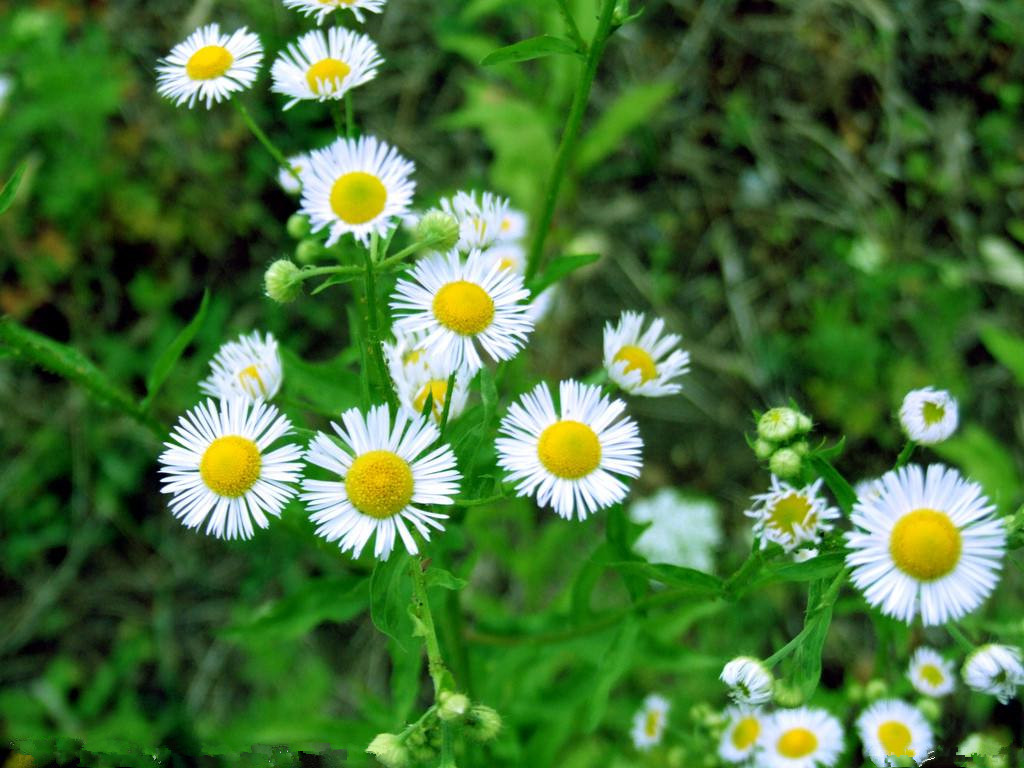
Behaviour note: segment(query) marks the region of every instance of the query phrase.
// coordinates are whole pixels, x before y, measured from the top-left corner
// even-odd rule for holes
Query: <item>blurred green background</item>
[[[1024,3],[1019,0],[673,0],[652,0],[610,42],[593,91],[583,138],[549,238],[550,254],[600,251],[602,260],[571,277],[503,394],[599,368],[601,326],[624,309],[654,311],[682,334],[695,362],[681,397],[631,403],[644,433],[646,465],[635,496],[671,483],[718,500],[729,537],[716,571],[728,575],[747,554],[749,525],[740,512],[768,483],[744,441],[752,410],[794,400],[815,416],[820,436],[848,441],[839,465],[852,481],[889,468],[902,440],[892,414],[907,389],[930,384],[949,389],[961,400],[962,428],[934,454],[979,479],[1004,513],[1021,504],[1024,361]],[[209,764],[299,764],[341,764],[324,746],[350,750],[348,765],[366,765],[365,744],[379,731],[397,729],[428,702],[415,644],[401,649],[376,630],[367,615],[369,559],[354,564],[314,537],[298,503],[251,542],[222,542],[185,530],[166,510],[155,471],[160,440],[59,378],[10,359],[0,349],[0,509],[0,735],[20,749],[69,763],[131,765],[206,753]],[[12,209],[0,218],[0,312],[85,353],[110,377],[141,397],[151,364],[211,292],[208,319],[156,402],[155,415],[167,427],[198,400],[197,383],[220,343],[254,327],[271,330],[289,351],[285,377],[330,413],[355,396],[343,286],[283,308],[261,295],[265,265],[295,249],[282,224],[298,205],[277,186],[275,166],[230,107],[180,110],[155,95],[155,61],[200,23],[251,27],[271,56],[310,23],[275,0],[0,0],[0,72],[12,86],[0,105],[0,177],[26,159],[29,167]],[[628,743],[629,718],[650,689],[667,693],[676,707],[669,741],[685,751],[646,758],[655,766],[707,753],[687,715],[691,704],[724,702],[716,676],[733,653],[769,653],[800,630],[805,593],[798,585],[771,587],[739,607],[715,603],[653,613],[575,640],[490,644],[473,632],[546,633],[627,599],[619,579],[586,566],[605,537],[606,515],[575,525],[511,502],[472,510],[430,550],[470,583],[444,599],[441,641],[471,695],[501,711],[507,727],[495,747],[466,756],[465,765],[646,765]],[[570,56],[482,68],[487,52],[532,35],[563,32],[554,4],[541,0],[393,0],[365,25],[387,61],[376,81],[354,92],[358,122],[415,160],[420,205],[463,187],[491,188],[536,215],[579,66]],[[841,602],[825,653],[824,697],[877,673],[878,632],[852,593]],[[324,145],[333,137],[333,122],[323,106],[305,103],[282,115],[265,66],[255,89],[239,97],[288,154]],[[950,737],[984,725],[1006,724],[1021,743],[1019,703],[999,708],[962,697],[943,716]],[[1022,634],[1020,558],[1010,554],[1005,580],[979,625]],[[571,2],[585,37],[594,26],[595,3]],[[888,626],[886,637],[905,653],[908,632]],[[306,412],[304,425],[323,429],[328,419]]]

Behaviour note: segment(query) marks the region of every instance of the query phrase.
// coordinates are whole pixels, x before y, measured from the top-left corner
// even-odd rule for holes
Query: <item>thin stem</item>
[[[771,668],[790,655],[803,641],[806,635],[815,628],[814,624],[808,621],[800,632],[788,643],[763,662],[766,667]],[[844,568],[835,578],[830,586],[821,598],[821,604],[834,605],[842,585],[849,575],[849,568]]]
[[[566,0],[557,0],[560,12],[565,23],[567,33],[577,48],[580,53],[585,54],[588,47],[586,42],[583,38],[569,8]]]
[[[344,94],[345,123],[346,137],[350,139],[355,138],[355,130],[354,107],[350,90]]]
[[[448,687],[446,684],[450,675],[442,657],[432,614],[429,603],[424,575],[424,565],[422,559],[414,558],[411,562],[413,582],[413,610],[420,623],[428,660],[428,668],[434,687],[435,701],[440,693]]]
[[[908,462],[917,446],[916,442],[912,440],[908,440],[898,456],[894,469],[898,469],[904,466]]]
[[[383,353],[382,344],[376,300],[376,290],[374,274],[374,264],[379,243],[379,237],[375,232],[371,238],[371,245],[369,249],[364,249],[366,279],[365,284],[367,316],[367,329],[368,339],[385,395],[392,412],[397,411],[397,402],[386,362]]]
[[[447,382],[439,427],[441,436],[443,436],[449,417],[450,407],[453,396],[453,390],[455,385],[456,373],[454,370],[450,375]]]
[[[358,274],[363,272],[363,267],[351,265],[343,265],[341,266],[308,267],[300,270],[296,279],[300,281],[323,275],[351,275]]]
[[[414,242],[393,255],[381,260],[377,265],[382,268],[388,268],[403,261],[409,256],[424,248],[428,248],[440,242],[440,238]]]
[[[604,0],[598,22],[573,99],[547,187],[543,205],[529,253],[525,275],[526,283],[532,279],[540,267],[545,242],[552,221],[560,187],[573,156],[596,71],[611,29],[612,18],[616,0]]]
[[[280,166],[284,167],[293,178],[301,183],[301,177],[288,162],[284,155],[276,146],[267,135],[256,123],[244,105],[239,100],[235,99],[232,102],[242,117],[248,128],[266,149]]]
[[[976,647],[955,623],[946,623],[947,632],[962,649],[969,653],[974,651]]]

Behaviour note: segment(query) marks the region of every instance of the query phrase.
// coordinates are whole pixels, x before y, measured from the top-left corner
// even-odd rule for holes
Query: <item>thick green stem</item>
[[[428,660],[428,669],[434,686],[435,700],[439,697],[441,691],[451,686],[446,685],[450,675],[442,657],[432,614],[429,603],[424,574],[424,565],[422,559],[414,558],[411,563],[413,582],[413,610],[420,623]]]
[[[344,97],[345,125],[346,137],[350,139],[355,138],[355,134],[356,130],[355,126],[354,109],[351,93],[350,91],[345,93]]]
[[[383,352],[376,297],[376,287],[374,273],[379,240],[378,236],[375,232],[371,238],[371,245],[369,249],[364,250],[365,264],[365,282],[368,344],[371,348],[371,354],[375,361],[382,388],[392,412],[397,410],[397,401]]]
[[[288,162],[284,155],[256,123],[246,108],[239,100],[235,99],[233,103],[249,129],[280,166],[284,167],[293,178],[301,183],[301,177]]]
[[[613,13],[616,0],[603,0],[600,16],[575,93],[548,183],[543,204],[531,245],[524,278],[528,283],[536,274],[541,264],[544,245],[552,222],[561,184],[573,157],[590,92],[603,51],[611,30]]]

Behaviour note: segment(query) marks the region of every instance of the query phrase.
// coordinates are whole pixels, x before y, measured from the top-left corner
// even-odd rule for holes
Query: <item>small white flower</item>
[[[723,668],[719,679],[729,688],[729,697],[739,704],[746,705],[761,705],[771,700],[774,683],[774,678],[771,672],[760,660],[750,657],[737,657],[728,662]]]
[[[491,262],[497,264],[502,270],[506,269],[522,275],[525,271],[527,256],[523,247],[516,242],[497,242],[485,251],[486,256]]]
[[[977,608],[994,589],[999,579],[1007,532],[979,485],[964,479],[956,470],[935,464],[924,470],[916,464],[889,472],[880,479],[881,493],[877,499],[858,499],[851,516],[854,530],[845,534],[849,551],[845,562],[852,570],[851,579],[869,603],[886,615],[909,623],[920,613],[924,626],[940,625],[958,619]]]
[[[411,416],[404,411],[396,415],[393,424],[386,405],[372,407],[366,417],[356,407],[340,415],[344,427],[332,422],[331,426],[342,442],[342,446],[320,431],[313,438],[305,457],[306,461],[336,474],[340,480],[304,479],[302,498],[312,512],[310,518],[317,526],[317,533],[329,541],[338,541],[342,551],[350,551],[357,559],[370,538],[375,536],[374,557],[387,560],[399,536],[409,554],[417,554],[418,547],[408,528],[412,526],[428,541],[431,529],[444,530],[441,521],[449,516],[428,510],[426,505],[450,505],[458,491],[461,474],[457,471],[455,457],[449,445],[433,446],[441,437],[437,427],[419,416]]]
[[[301,450],[297,445],[288,444],[268,452],[268,448],[281,437],[291,432],[291,422],[272,405],[236,398],[202,402],[179,419],[161,456],[162,492],[172,496],[169,505],[173,514],[188,528],[196,528],[205,521],[207,534],[223,538],[252,538],[253,524],[264,529],[268,524],[267,515],[279,516],[286,503],[297,492],[291,484],[299,479]]]
[[[625,391],[631,394],[649,397],[661,397],[679,392],[682,387],[674,380],[689,371],[689,353],[677,348],[682,338],[675,334],[664,334],[664,321],[657,317],[644,332],[646,317],[643,313],[623,312],[617,325],[606,324],[604,331],[604,365],[611,379]]]
[[[862,479],[854,485],[854,491],[858,499],[867,502],[877,501],[881,497],[884,487],[879,481],[880,478]]]
[[[635,551],[651,563],[663,563],[710,572],[713,568],[713,550],[721,543],[722,537],[717,506],[711,500],[688,497],[671,488],[663,488],[651,497],[633,502],[629,509],[629,518],[636,524],[650,523],[632,546]]]
[[[931,445],[944,441],[953,434],[958,424],[958,408],[956,400],[946,391],[929,387],[909,392],[904,399],[899,412],[899,418],[904,431],[910,439],[923,445]]]
[[[924,696],[939,697],[945,696],[953,692],[955,686],[953,664],[944,658],[934,649],[927,647],[920,647],[915,652],[911,659],[908,670],[908,678],[915,689]]]
[[[325,148],[312,151],[309,156],[309,167],[302,175],[302,212],[309,217],[314,232],[329,226],[327,248],[337,242],[343,234],[350,233],[365,246],[373,232],[385,237],[394,219],[407,213],[416,184],[409,178],[415,167],[393,148],[371,136],[364,136],[357,139],[340,138]]]
[[[819,493],[823,482],[820,478],[810,485],[798,489],[772,475],[770,491],[752,497],[753,507],[743,513],[756,521],[753,530],[755,535],[760,537],[762,550],[771,542],[779,543],[787,552],[792,552],[803,544],[817,545],[820,541],[822,534],[831,531],[833,527],[829,521],[839,518],[839,511],[829,505]]]
[[[395,344],[384,344],[385,358],[402,407],[415,415],[422,415],[428,397],[432,399],[431,416],[435,423],[439,424],[443,414],[445,401],[448,397],[448,380],[452,372],[440,363],[423,343],[423,334],[415,335],[400,334]],[[456,418],[464,411],[467,403],[470,378],[464,370],[457,370],[448,413],[449,420]]]
[[[346,92],[373,79],[382,63],[377,46],[369,37],[340,27],[333,27],[326,31],[316,30],[308,32],[282,52],[272,66],[273,91],[292,98],[283,109],[288,110],[302,100],[340,100]]]
[[[559,405],[557,409],[547,384],[542,382],[512,405],[498,430],[504,436],[497,439],[498,463],[507,473],[519,496],[535,496],[539,506],[550,506],[560,517],[583,519],[600,509],[622,501],[629,489],[619,476],[634,478],[640,474],[642,444],[636,423],[624,414],[625,404],[620,400],[610,400],[597,386],[588,386],[569,380],[559,384]]]
[[[968,687],[975,691],[995,696],[1003,705],[1016,696],[1019,686],[1024,684],[1024,668],[1021,651],[1018,647],[998,644],[987,644],[977,648],[967,657],[962,670],[962,676]]]
[[[219,24],[210,24],[195,31],[183,42],[175,46],[166,58],[161,60],[158,67],[158,94],[173,100],[178,107],[185,103],[190,109],[199,101],[205,101],[208,109],[216,102],[226,100],[231,93],[248,89],[256,78],[263,54],[259,38],[244,27],[229,35],[220,33]]]
[[[199,385],[202,393],[221,399],[240,397],[252,400],[271,400],[279,392],[283,379],[282,364],[276,339],[268,332],[263,338],[257,330],[248,335],[242,334],[237,340],[223,344],[210,363],[211,375]]]
[[[497,237],[499,242],[516,242],[520,241],[525,237],[528,223],[527,216],[521,211],[511,208],[507,208],[499,223],[499,233]]]
[[[491,264],[480,251],[472,251],[464,263],[456,250],[445,255],[433,254],[419,260],[405,278],[399,279],[391,299],[391,307],[397,313],[394,325],[397,332],[425,334],[424,343],[441,366],[451,371],[463,367],[472,375],[483,365],[480,349],[495,361],[512,359],[525,344],[527,336],[533,329],[524,300],[530,296],[519,275]]]
[[[635,714],[631,734],[634,744],[637,749],[646,751],[659,744],[662,740],[666,725],[670,704],[667,699],[657,694],[651,694],[646,697],[640,710]]]
[[[300,153],[287,158],[288,166],[279,168],[277,180],[279,184],[288,194],[297,195],[301,193],[302,189],[302,183],[301,178],[310,165],[310,156],[306,153]],[[294,173],[289,172],[288,168],[292,169]],[[298,175],[298,179],[294,174]]]
[[[758,765],[767,768],[832,768],[844,750],[842,726],[834,716],[821,709],[802,707],[797,709],[778,710],[766,719],[759,742]]]
[[[931,727],[922,713],[915,707],[897,699],[886,699],[875,702],[857,718],[857,727],[865,755],[878,766],[889,766],[903,764],[893,758],[912,758],[918,765],[928,759],[935,745]]]
[[[719,747],[719,756],[726,761],[734,763],[740,763],[745,761],[753,755],[761,732],[766,715],[758,709],[746,706],[734,706],[727,709],[724,714],[727,724],[721,736]]]
[[[442,199],[439,204],[442,210],[456,217],[460,225],[460,238],[455,249],[466,252],[476,249],[486,249],[496,242],[502,235],[502,226],[509,211],[508,200],[488,192],[479,193],[459,191],[451,198]]]
[[[328,15],[336,10],[342,9],[351,11],[358,22],[362,23],[364,19],[363,11],[374,13],[381,13],[386,0],[284,0],[284,6],[296,10],[307,16],[317,16],[317,24],[323,24]]]

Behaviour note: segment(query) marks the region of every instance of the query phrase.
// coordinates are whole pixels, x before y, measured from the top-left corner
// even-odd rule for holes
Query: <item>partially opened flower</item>
[[[972,652],[965,661],[962,671],[963,678],[968,687],[975,691],[995,696],[1003,705],[1017,695],[1018,688],[1024,683],[1024,665],[1020,648],[1014,646],[995,644],[988,644],[979,647]]]
[[[725,711],[726,726],[721,735],[719,746],[719,756],[728,762],[739,763],[746,761],[753,755],[765,720],[768,716],[758,709],[747,706],[732,706]]]
[[[205,522],[207,534],[223,538],[252,538],[254,526],[266,528],[269,516],[278,516],[296,490],[291,484],[299,479],[302,450],[298,445],[286,444],[272,451],[270,447],[281,437],[291,432],[291,423],[274,406],[241,398],[232,398],[219,401],[207,400],[182,416],[172,432],[166,450],[160,457],[163,493],[172,495],[169,503],[172,513],[187,527],[196,528]]]
[[[451,400],[448,406],[448,419],[454,419],[464,411],[468,400],[470,378],[465,370],[457,370],[450,393],[448,385],[451,372],[425,347],[419,347],[415,339],[422,341],[422,336],[416,337],[399,334],[399,340],[394,344],[385,344],[385,356],[388,362],[389,372],[403,408],[416,415],[423,414],[427,401],[431,401],[430,417],[439,424],[443,415],[446,401]]]
[[[373,232],[385,236],[395,219],[408,211],[415,185],[410,177],[415,167],[393,148],[371,136],[364,136],[357,139],[340,138],[325,148],[312,151],[309,156],[309,168],[302,175],[302,213],[309,216],[313,232],[329,227],[328,247],[337,242],[343,234],[349,233],[365,245]]]
[[[341,99],[346,92],[373,79],[376,75],[378,66],[383,63],[376,45],[369,37],[340,27],[332,27],[326,31],[316,30],[308,32],[282,52],[272,66],[273,91],[292,98],[283,109],[288,110],[302,100],[324,101]]]
[[[839,517],[839,511],[828,504],[819,492],[823,482],[820,478],[810,485],[798,489],[772,475],[770,491],[754,496],[752,508],[743,513],[755,521],[753,532],[760,538],[762,550],[770,542],[778,543],[788,552],[792,552],[802,545],[807,544],[813,546],[820,542],[822,534],[833,529],[830,521]]]
[[[667,699],[657,694],[651,694],[646,697],[640,710],[635,714],[631,734],[635,746],[641,750],[647,750],[661,742],[664,734],[670,705]]]
[[[287,167],[282,166],[278,172],[278,183],[288,194],[297,195],[302,192],[302,183],[301,179],[303,174],[308,168],[310,164],[310,159],[307,153],[300,153],[287,158]]]
[[[915,707],[896,699],[878,700],[865,710],[857,719],[857,727],[865,754],[878,766],[902,765],[898,758],[912,758],[918,765],[928,759],[935,745],[931,727],[922,713]]]
[[[467,252],[477,249],[486,249],[501,238],[503,225],[509,212],[508,200],[489,192],[483,193],[459,191],[453,197],[442,199],[439,204],[442,210],[456,217],[460,225],[460,238],[456,246],[457,250]]]
[[[634,478],[640,474],[642,442],[636,423],[624,414],[625,404],[620,400],[610,400],[599,388],[568,380],[559,384],[559,404],[556,408],[547,384],[542,382],[511,406],[500,427],[501,437],[497,438],[498,463],[507,473],[508,481],[515,483],[518,496],[534,496],[539,506],[550,506],[562,518],[580,520],[625,498],[629,488],[621,478]]]
[[[255,400],[270,400],[279,392],[283,379],[282,364],[276,339],[269,333],[262,337],[257,330],[248,335],[243,334],[236,340],[223,344],[210,363],[211,375],[199,385],[203,393],[221,399],[240,397]]]
[[[158,93],[179,105],[186,104],[191,109],[197,101],[205,101],[207,108],[228,98],[231,93],[248,89],[256,79],[263,52],[259,38],[244,27],[229,35],[220,33],[219,24],[210,24],[195,31],[183,42],[175,46],[158,67]]]
[[[908,677],[915,690],[924,695],[934,697],[941,697],[952,693],[955,687],[953,666],[951,662],[944,658],[934,649],[927,647],[920,647],[915,652],[911,659],[908,670]]]
[[[1006,529],[978,484],[966,480],[955,469],[933,464],[925,470],[915,464],[888,473],[879,480],[881,491],[877,498],[859,498],[850,517],[855,529],[845,534],[849,551],[845,562],[852,570],[851,579],[871,605],[878,607],[884,614],[910,623],[919,613],[925,626],[940,625],[958,619],[976,609],[994,589],[998,581],[1006,543]]]
[[[337,10],[349,10],[361,24],[364,20],[363,10],[370,13],[380,13],[385,5],[385,0],[284,0],[284,6],[296,10],[307,16],[316,16],[317,24],[323,24],[328,15]]]
[[[645,331],[646,316],[642,313],[623,312],[617,325],[606,324],[604,331],[604,365],[610,378],[625,391],[631,394],[649,397],[661,397],[679,392],[681,387],[675,380],[689,370],[689,353],[678,348],[681,339],[677,334],[664,334],[664,321],[657,317]]]
[[[320,431],[313,437],[306,455],[307,461],[336,475],[338,479],[324,480],[304,478],[302,497],[312,512],[311,519],[317,526],[317,533],[330,541],[338,541],[342,551],[351,551],[357,558],[370,539],[375,537],[374,557],[387,560],[399,537],[408,553],[417,554],[418,546],[410,531],[409,525],[429,541],[430,529],[443,530],[441,522],[449,516],[427,509],[428,505],[450,505],[458,491],[461,476],[456,467],[455,455],[447,444],[435,446],[440,437],[437,427],[421,417],[402,412],[391,418],[386,405],[372,407],[366,417],[355,407],[340,415],[343,425],[331,424],[342,445]]]
[[[729,689],[729,695],[736,703],[744,705],[760,705],[771,701],[774,682],[774,678],[771,672],[760,660],[750,657],[741,656],[733,659],[726,663],[720,675],[720,679]]]
[[[936,444],[945,440],[955,432],[958,424],[958,408],[956,400],[946,391],[929,387],[909,392],[904,399],[899,412],[899,418],[904,431],[911,440],[926,445]]]
[[[836,764],[844,749],[842,726],[834,716],[821,709],[803,707],[795,709],[777,711],[767,718],[761,733],[758,756],[759,764],[769,768],[830,768]]]

